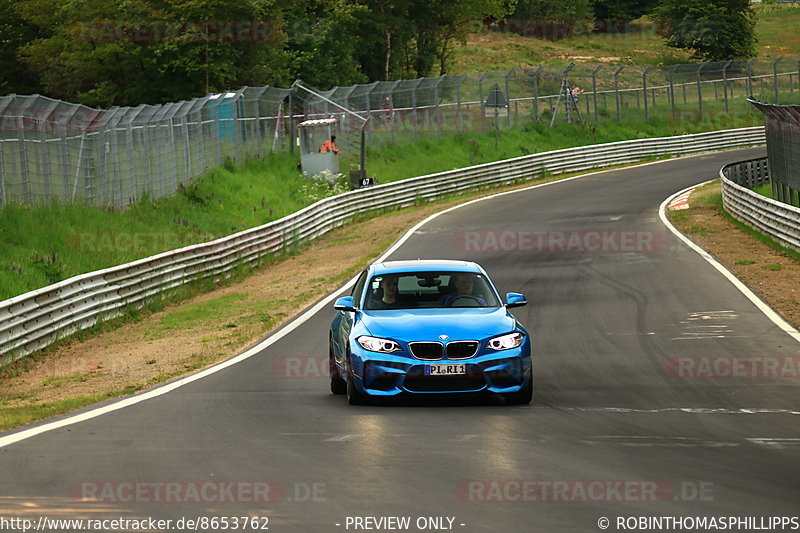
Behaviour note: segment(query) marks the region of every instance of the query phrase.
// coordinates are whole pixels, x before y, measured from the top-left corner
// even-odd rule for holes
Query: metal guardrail
[[[0,302],[0,365],[7,364],[47,345],[64,336],[121,314],[126,307],[142,305],[147,300],[189,282],[203,278],[221,279],[239,265],[256,263],[263,257],[324,234],[358,215],[369,211],[402,208],[423,201],[435,200],[461,192],[533,179],[547,172],[555,174],[636,162],[653,157],[679,155],[760,145],[765,143],[763,128],[745,128],[692,135],[625,141],[551,151],[403,180],[326,198],[279,220],[213,241],[186,247],[104,270],[88,273]]]
[[[723,202],[725,209],[740,221],[768,235],[781,244],[800,252],[800,208],[768,198],[750,189],[769,182],[768,158],[762,158],[729,164],[719,170],[722,187]]]

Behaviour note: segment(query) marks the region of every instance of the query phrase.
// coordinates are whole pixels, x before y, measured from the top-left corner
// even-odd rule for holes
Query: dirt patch
[[[690,209],[670,213],[670,219],[676,227],[711,254],[785,319],[796,327],[800,326],[800,261],[761,242],[748,232],[744,231],[727,219],[721,211],[718,204],[721,191],[719,181],[695,190],[689,199]]]

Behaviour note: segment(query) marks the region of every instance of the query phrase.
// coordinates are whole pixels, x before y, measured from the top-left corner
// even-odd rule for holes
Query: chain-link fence
[[[157,198],[173,194],[181,184],[185,184],[210,168],[220,166],[226,157],[238,159],[260,157],[266,152],[286,149],[284,105],[289,90],[262,86],[156,106],[117,107],[104,111],[36,96],[0,96],[0,206],[11,201],[26,204],[83,201],[103,205],[125,206],[147,196]]]
[[[748,100],[764,114],[769,168],[769,174],[773,197],[783,202],[796,206],[800,206],[800,105],[775,105],[753,99]]]
[[[273,87],[249,88],[171,104],[97,110],[36,96],[0,96],[0,206],[10,201],[28,204],[81,201],[105,205],[126,206],[147,194],[151,199],[173,194],[181,184],[224,162],[226,157],[241,160],[276,151],[295,151],[294,125],[306,119],[337,118],[338,143],[354,154],[364,128],[369,147],[417,141],[423,137],[512,127],[532,120],[562,122],[569,118],[590,124],[613,121],[648,120],[665,116],[694,119],[721,113],[758,113],[746,101],[747,96],[778,103],[800,99],[800,60],[796,58],[760,59],[745,61],[649,66],[574,65],[516,69],[356,85],[315,92],[321,97]],[[353,111],[362,118],[355,117],[337,106]]]

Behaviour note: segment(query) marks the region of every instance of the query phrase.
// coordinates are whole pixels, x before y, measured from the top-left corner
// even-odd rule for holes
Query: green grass
[[[34,421],[74,410],[108,399],[117,397],[135,392],[141,388],[133,386],[106,394],[100,394],[69,399],[34,406],[4,407],[0,412],[0,430],[14,427]]]
[[[753,191],[761,195],[774,200],[778,200],[777,199],[774,194],[773,195],[771,184],[764,184],[753,188]],[[795,201],[789,205],[793,205],[796,207],[800,207],[800,201]]]

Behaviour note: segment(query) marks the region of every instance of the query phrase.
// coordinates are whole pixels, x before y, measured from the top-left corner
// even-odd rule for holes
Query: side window
[[[363,290],[367,277],[367,272],[365,269],[361,274],[355,285],[353,290],[351,293],[354,299],[355,306],[358,307],[360,303],[361,297]]]

